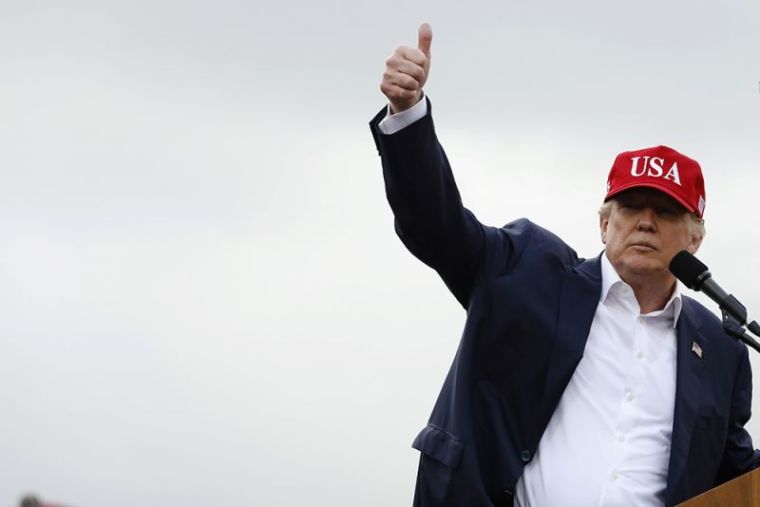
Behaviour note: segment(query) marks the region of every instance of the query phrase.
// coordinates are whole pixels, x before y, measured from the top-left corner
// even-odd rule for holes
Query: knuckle
[[[394,86],[390,85],[389,84],[384,92],[387,97],[393,99],[398,97],[398,88]]]

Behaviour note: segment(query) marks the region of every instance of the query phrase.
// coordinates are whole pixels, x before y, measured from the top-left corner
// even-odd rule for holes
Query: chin
[[[644,275],[651,274],[662,271],[663,269],[667,270],[667,266],[663,267],[662,263],[655,259],[649,258],[643,258],[639,256],[635,258],[627,260],[623,265],[623,269],[630,274],[639,275]]]

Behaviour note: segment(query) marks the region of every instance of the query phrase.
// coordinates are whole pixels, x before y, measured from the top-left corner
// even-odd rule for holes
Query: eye
[[[671,219],[672,218],[676,218],[680,213],[676,209],[668,207],[664,207],[656,210],[657,214],[662,217],[665,218]]]

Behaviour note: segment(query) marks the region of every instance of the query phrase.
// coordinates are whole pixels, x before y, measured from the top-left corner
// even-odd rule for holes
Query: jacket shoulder
[[[547,229],[538,225],[526,218],[520,218],[503,226],[499,231],[508,237],[513,246],[514,254],[508,267],[508,271],[519,263],[538,264],[549,265],[570,270],[585,260],[578,257],[575,250],[554,233]]]

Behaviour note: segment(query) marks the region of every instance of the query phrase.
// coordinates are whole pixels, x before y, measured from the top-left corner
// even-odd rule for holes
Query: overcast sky
[[[0,506],[14,505],[24,491],[80,507],[253,505],[386,506],[411,504],[418,454],[409,445],[426,421],[456,349],[465,314],[434,273],[414,259],[395,237],[368,121],[385,103],[378,87],[385,59],[398,44],[414,45],[420,21],[433,25],[432,69],[426,90],[433,103],[438,132],[450,158],[465,202],[484,222],[498,226],[524,215],[559,234],[585,258],[601,252],[596,213],[611,163],[619,151],[665,143],[701,161],[707,179],[707,236],[700,254],[718,280],[760,317],[756,196],[760,183],[759,5],[757,1],[513,2],[280,2],[132,1],[3,2],[0,6],[0,444]],[[760,440],[760,423],[753,419],[749,431]]]

